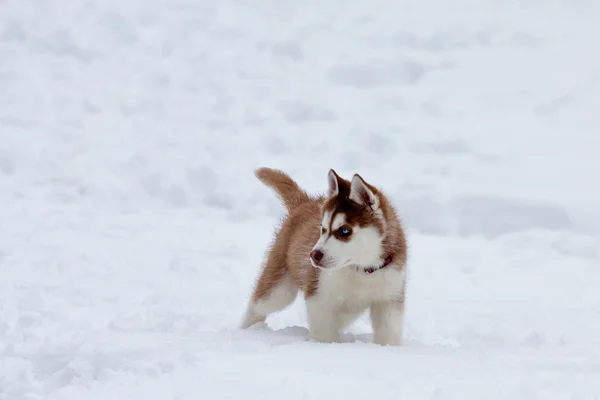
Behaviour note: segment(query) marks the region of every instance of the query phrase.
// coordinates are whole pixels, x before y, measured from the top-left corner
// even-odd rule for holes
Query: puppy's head
[[[321,233],[320,238],[311,251],[310,260],[313,266],[325,270],[333,270],[351,266],[367,268],[381,264],[385,258],[383,249],[386,227],[386,220],[381,206],[382,200],[377,189],[367,183],[356,173],[350,182],[340,177],[331,169],[328,175],[328,186],[327,198],[322,208]]]

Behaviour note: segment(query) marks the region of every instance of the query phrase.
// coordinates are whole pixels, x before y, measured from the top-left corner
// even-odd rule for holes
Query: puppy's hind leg
[[[277,243],[272,250],[268,258],[265,266],[257,282],[253,293],[248,305],[246,313],[241,324],[241,328],[244,329],[260,322],[264,322],[269,314],[282,310],[291,304],[297,296],[298,288],[293,281],[288,272],[287,266],[285,263],[285,254],[278,249]]]
[[[291,304],[297,296],[298,288],[293,283],[287,274],[280,279],[264,288],[266,291],[262,290],[260,283],[255,291],[249,304],[241,326],[244,329],[260,322],[264,322],[269,314],[282,310]]]

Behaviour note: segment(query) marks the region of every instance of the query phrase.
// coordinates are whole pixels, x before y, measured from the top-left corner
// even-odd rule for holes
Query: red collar
[[[388,255],[385,259],[382,265],[376,267],[372,267],[364,268],[364,272],[368,274],[372,274],[374,272],[380,269],[387,267],[392,261],[392,256],[390,255]]]

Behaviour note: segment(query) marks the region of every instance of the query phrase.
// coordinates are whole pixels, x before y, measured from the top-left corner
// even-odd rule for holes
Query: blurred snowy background
[[[600,393],[600,3],[595,0],[485,0],[319,1],[229,0],[0,0],[0,400],[41,399],[399,399],[599,399]],[[325,345],[309,342],[302,301],[269,320],[270,329],[239,331],[237,327],[274,227],[283,211],[273,193],[253,178],[254,167],[282,168],[310,192],[324,191],[329,167],[347,177],[356,172],[388,193],[405,221],[410,247],[405,347],[385,348],[372,345],[367,315],[351,327],[343,344]]]

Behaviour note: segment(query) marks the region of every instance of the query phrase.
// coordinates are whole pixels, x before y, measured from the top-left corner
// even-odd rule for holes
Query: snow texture
[[[595,0],[405,0],[401,1],[149,0],[0,0],[0,400],[71,399],[529,399],[600,399],[600,50],[600,3]],[[356,172],[387,192],[404,219],[410,244],[405,346],[394,348],[373,345],[367,314],[349,328],[341,344],[321,344],[310,341],[301,297],[291,307],[246,332],[237,329],[272,233],[283,211],[274,194],[252,175],[259,165],[284,169],[310,192],[324,192],[329,167],[346,177]]]

